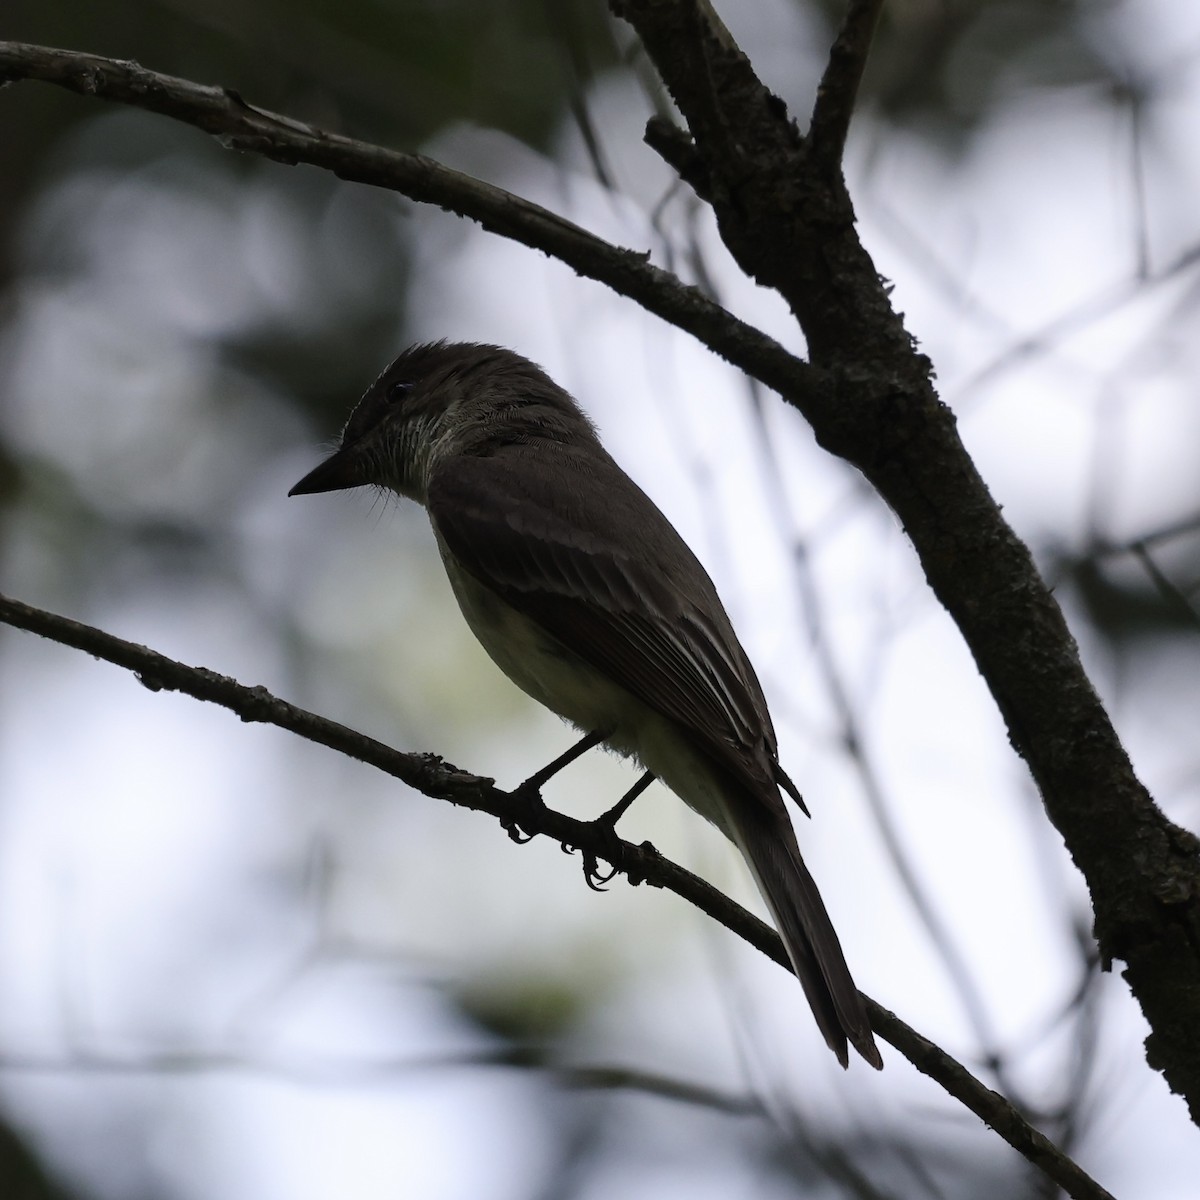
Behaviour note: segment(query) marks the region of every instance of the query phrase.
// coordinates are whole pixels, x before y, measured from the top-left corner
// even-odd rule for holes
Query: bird
[[[574,399],[531,360],[497,345],[439,341],[412,346],[399,355],[368,388],[349,416],[336,450],[289,490],[292,496],[370,486],[416,501],[426,509],[452,591],[471,631],[510,681],[585,735],[578,745],[550,766],[555,769],[599,742],[642,767],[644,774],[613,812],[613,818],[655,777],[738,847],[769,910],[824,1040],[845,1068],[850,1044],[872,1068],[883,1067],[865,1007],[818,889],[802,857],[783,793],[807,813],[801,794],[780,764],[777,739],[763,690],[707,572],[665,515],[606,451],[591,420]]]

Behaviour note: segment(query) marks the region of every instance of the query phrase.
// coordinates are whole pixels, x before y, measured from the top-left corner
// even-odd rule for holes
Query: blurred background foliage
[[[229,153],[196,131],[34,83],[0,94],[0,588],[284,695],[407,749],[433,751],[511,785],[559,751],[568,736],[485,664],[451,608],[420,513],[349,498],[284,500],[380,367],[415,337],[501,339],[542,362],[594,412],[616,454],[655,495],[710,563],[773,699],[792,771],[818,805],[808,846],[864,988],[973,1065],[1122,1195],[1189,1196],[1200,1161],[1182,1112],[1141,1062],[1139,1019],[1119,982],[1096,971],[1085,898],[972,671],[887,514],[784,413],[702,352],[570,272],[392,195]],[[880,1080],[834,1074],[788,981],[662,898],[623,887],[594,898],[556,850],[513,847],[487,823],[399,791],[280,734],[249,728],[20,633],[0,631],[0,1196],[32,1197],[508,1196],[1049,1196],[1021,1162],[893,1059]],[[1167,0],[889,0],[847,163],[867,243],[935,364],[973,453],[1062,596],[1090,664],[1149,783],[1175,818],[1196,827],[1200,446],[1195,399],[1200,24]],[[595,0],[8,1],[0,36],[114,56],[240,93],[252,104],[441,160],[525,194],[715,290],[724,302],[799,349],[782,307],[735,276],[703,212],[638,141],[646,115],[666,104],[632,36]],[[716,6],[802,125],[843,5],[828,0]],[[661,796],[634,809],[628,828],[746,897],[724,851]],[[597,756],[555,787],[554,802],[598,813],[628,780],[622,766]]]

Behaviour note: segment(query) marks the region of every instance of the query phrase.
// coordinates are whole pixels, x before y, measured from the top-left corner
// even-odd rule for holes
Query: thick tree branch
[[[765,87],[703,0],[610,0],[610,6],[633,25],[689,126],[691,173],[703,179],[725,243],[747,274],[784,296],[805,332],[814,363],[831,369],[839,384],[834,404],[799,403],[823,446],[857,466],[899,516],[919,555],[930,586],[959,627],[1005,719],[1012,743],[1031,768],[1048,813],[1089,885],[1102,957],[1127,963],[1124,973],[1151,1027],[1146,1056],[1200,1120],[1200,842],[1165,818],[1135,775],[1123,747],[1080,662],[1076,645],[1026,546],[1007,525],[958,437],[954,419],[932,389],[930,363],[917,352],[854,228],[854,213],[840,174],[822,171],[779,100]]]
[[[813,169],[811,144],[799,134],[782,101],[760,82],[750,63],[705,0],[610,0],[612,11],[632,24],[686,122],[710,188],[707,194],[727,246],[746,274],[783,295],[804,330],[813,364],[856,370],[893,367],[897,355],[912,357],[913,345],[854,229],[854,210],[840,174]]]
[[[696,876],[660,855],[649,843],[634,845],[614,835],[611,829],[549,809],[537,794],[520,788],[509,793],[495,787],[493,780],[463,772],[434,755],[403,753],[347,727],[287,703],[260,686],[249,687],[204,668],[188,666],[96,628],[0,595],[0,622],[29,631],[131,671],[150,691],[173,690],[227,708],[245,721],[272,724],[370,765],[428,796],[496,817],[512,836],[519,830],[526,836],[546,835],[587,860],[603,859],[634,884],[644,883],[673,892],[790,971],[781,939],[769,926]],[[1023,1118],[1009,1102],[974,1078],[967,1069],[880,1004],[864,996],[873,1030],[982,1120],[1028,1160],[1078,1200],[1112,1200],[1110,1195]]]

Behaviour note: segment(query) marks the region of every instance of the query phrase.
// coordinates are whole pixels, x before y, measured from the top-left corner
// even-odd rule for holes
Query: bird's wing
[[[848,1038],[872,1066],[882,1065],[863,1006],[816,886],[805,867],[776,784],[794,789],[778,767],[773,730],[760,687],[706,573],[658,509],[611,460],[559,447],[551,464],[524,461],[522,452],[453,458],[435,470],[426,498],[430,517],[445,547],[474,579],[537,624],[571,652],[677,725],[751,802],[731,805],[723,828],[744,853],[774,917],[826,1041],[845,1066]]]
[[[780,778],[773,730],[760,686],[706,573],[656,506],[606,455],[602,463],[557,446],[550,472],[519,450],[485,457],[456,456],[434,471],[426,504],[436,532],[464,570],[572,652],[683,729],[689,740],[760,798],[777,800]]]

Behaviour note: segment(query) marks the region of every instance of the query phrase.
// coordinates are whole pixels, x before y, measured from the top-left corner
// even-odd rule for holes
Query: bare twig
[[[482,227],[558,259],[582,275],[601,282],[687,332],[733,364],[751,372],[802,408],[807,400],[824,403],[833,388],[825,373],[790,354],[783,346],[732,315],[694,288],[649,262],[649,253],[616,247],[538,204],[419,155],[403,153],[338,135],[249,104],[235,92],[148,70],[133,62],[16,42],[0,42],[0,84],[31,79],[52,83],[78,93],[159,113],[209,133],[227,148],[253,153],[287,165],[306,163],[329,170],[340,178],[390,190],[477,221]]]
[[[1119,280],[1060,315],[1049,320],[1038,330],[1020,336],[1005,346],[989,361],[975,371],[955,389],[955,407],[961,412],[978,397],[978,393],[1029,360],[1052,352],[1076,335],[1088,330],[1128,305],[1194,271],[1200,264],[1200,246],[1194,245],[1184,250],[1169,263],[1156,272]]]
[[[35,633],[132,671],[143,685],[153,691],[172,690],[225,707],[247,722],[270,723],[379,769],[428,796],[496,817],[511,834],[519,830],[524,837],[545,835],[593,862],[601,857],[633,884],[644,883],[674,892],[782,966],[789,967],[783,944],[774,930],[704,881],[659,854],[648,842],[636,845],[619,838],[606,826],[579,820],[546,807],[537,793],[518,789],[512,793],[496,788],[493,780],[463,772],[435,755],[402,753],[347,727],[287,703],[260,686],[248,687],[208,669],[189,666],[90,626],[0,595],[0,622]],[[1022,1117],[1006,1099],[985,1086],[958,1062],[874,1000],[865,997],[872,1028],[922,1072],[934,1080],[1077,1200],[1112,1200],[1111,1196]]]
[[[859,87],[883,0],[849,0],[847,12],[831,51],[816,97],[809,132],[812,159],[817,170],[825,174],[839,170],[851,118],[856,104]]]
[[[1128,548],[1143,568],[1170,609],[1186,622],[1196,628],[1200,628],[1200,614],[1186,595],[1169,580],[1154,561],[1149,549],[1144,542],[1135,542]]]
[[[0,1072],[52,1075],[205,1075],[225,1073],[260,1074],[301,1084],[316,1086],[374,1082],[408,1073],[471,1068],[501,1068],[542,1070],[559,1086],[583,1090],[628,1090],[735,1116],[765,1116],[763,1103],[752,1095],[735,1093],[657,1073],[617,1066],[560,1063],[548,1056],[543,1048],[517,1045],[422,1056],[382,1055],[365,1058],[320,1058],[267,1055],[220,1047],[115,1051],[85,1046],[63,1054],[0,1048]]]
[[[801,610],[808,627],[810,647],[838,723],[842,746],[859,780],[860,787],[897,880],[941,963],[978,1041],[983,1060],[989,1064],[1002,1091],[1023,1113],[1033,1112],[1032,1105],[1021,1094],[1008,1069],[983,994],[946,921],[941,917],[909,854],[889,806],[884,785],[872,761],[866,739],[829,637],[823,634],[825,617],[820,594],[814,580],[809,545],[787,519],[789,508],[783,473],[766,425],[761,384],[747,380],[763,480],[771,496],[771,507],[781,540],[788,546]]]

